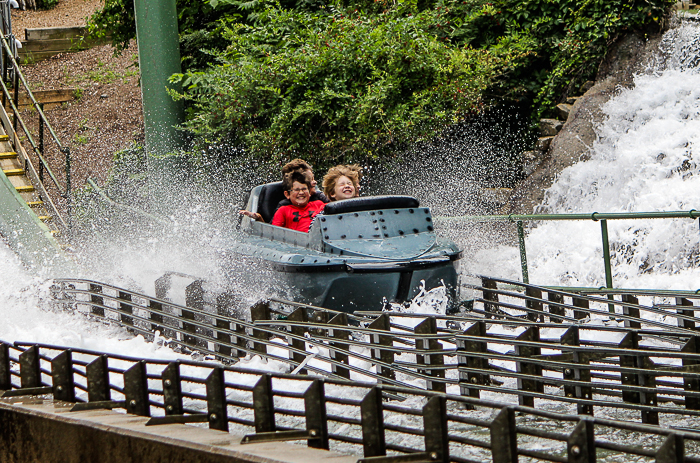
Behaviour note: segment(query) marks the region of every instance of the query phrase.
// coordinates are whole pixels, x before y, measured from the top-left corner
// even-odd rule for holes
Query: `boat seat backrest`
[[[360,197],[328,203],[323,211],[324,215],[329,215],[365,211],[387,209],[394,209],[415,208],[419,207],[419,201],[411,196],[388,195],[386,196],[378,196]]]
[[[260,213],[266,223],[271,223],[272,219],[277,208],[278,203],[282,200],[285,199],[283,186],[281,181],[265,184],[261,189],[258,200],[258,207],[256,212]]]

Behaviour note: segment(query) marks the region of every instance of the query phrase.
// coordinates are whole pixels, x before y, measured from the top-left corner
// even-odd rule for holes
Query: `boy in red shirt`
[[[300,171],[294,171],[284,175],[283,181],[284,195],[292,204],[280,207],[276,212],[272,220],[272,225],[284,227],[299,231],[308,233],[312,219],[325,208],[325,202],[318,200],[314,201],[310,201],[311,193],[311,184],[309,178]]]

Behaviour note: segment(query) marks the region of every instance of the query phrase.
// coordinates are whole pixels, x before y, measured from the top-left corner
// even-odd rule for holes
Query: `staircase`
[[[24,164],[13,147],[10,138],[7,134],[0,134],[0,167],[3,173],[15,188],[17,192],[31,209],[48,228],[50,233],[54,236],[59,236],[59,228],[55,222],[54,217],[50,214],[42,196],[32,183],[28,175]],[[4,131],[0,127],[0,132]]]

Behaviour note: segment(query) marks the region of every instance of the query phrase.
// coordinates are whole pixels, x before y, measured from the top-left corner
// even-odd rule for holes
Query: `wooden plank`
[[[42,40],[35,40],[22,42],[22,48],[18,50],[19,54],[31,52],[33,53],[40,52],[48,52],[52,51],[59,52],[72,52],[84,50],[93,46],[106,43],[106,40],[102,39],[88,39],[84,40],[80,37],[72,39]]]
[[[74,100],[75,96],[76,88],[67,88],[63,89],[43,90],[32,91],[32,92],[37,102],[45,104],[57,103],[59,104],[65,102]],[[19,98],[19,106],[32,105],[31,101],[26,93],[20,93]],[[10,107],[8,102],[5,107],[9,109]]]
[[[59,27],[37,28],[29,28],[25,29],[25,40],[41,40],[64,39],[74,38],[80,36],[84,36],[86,32],[86,28],[83,26],[76,26],[72,27]]]

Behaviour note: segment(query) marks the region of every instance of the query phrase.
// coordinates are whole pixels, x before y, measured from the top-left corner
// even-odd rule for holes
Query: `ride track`
[[[517,454],[541,461],[619,461],[621,455],[637,455],[661,461],[700,461],[700,434],[695,429],[700,410],[700,344],[691,299],[700,297],[696,292],[615,291],[622,300],[610,300],[607,294],[589,295],[489,278],[471,286],[482,294],[475,298],[476,308],[456,315],[427,316],[390,312],[341,313],[281,300],[264,301],[251,308],[251,322],[226,315],[226,296],[207,304],[198,281],[189,286],[186,307],[89,280],[57,279],[54,293],[57,304],[99,320],[120,324],[136,334],[163,339],[184,352],[199,352],[218,362],[144,360],[79,349],[23,343],[3,344],[0,350],[0,386],[6,396],[53,393],[56,399],[82,403],[75,408],[125,408],[128,413],[155,417],[151,423],[209,422],[211,429],[255,431],[246,441],[307,440],[310,446],[360,454],[370,461],[517,461]],[[255,355],[285,365],[296,374],[280,374],[238,367]],[[638,297],[677,297],[676,304],[641,305]],[[616,336],[618,343],[596,340]],[[403,454],[384,459],[387,452]],[[606,309],[612,303],[615,314]]]

